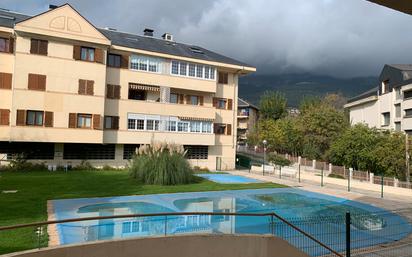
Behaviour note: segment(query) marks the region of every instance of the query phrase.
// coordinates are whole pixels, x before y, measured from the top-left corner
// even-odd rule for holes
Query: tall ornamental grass
[[[137,180],[145,184],[164,185],[168,185],[187,184],[193,182],[195,179],[194,175],[189,163],[185,157],[186,153],[183,146],[175,144],[159,143],[153,143],[150,145],[141,146],[132,160],[129,166],[131,176]]]

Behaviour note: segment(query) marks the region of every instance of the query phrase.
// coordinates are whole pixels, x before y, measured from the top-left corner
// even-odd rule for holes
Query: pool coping
[[[205,173],[201,174],[196,174],[194,175],[205,179],[212,182],[220,184],[252,184],[267,183],[265,181],[240,175],[227,173],[228,174],[212,174]],[[217,181],[208,177],[208,176],[212,175],[217,176],[215,175],[224,176],[229,176],[242,177],[246,179],[252,180],[254,181],[244,182],[227,182]]]
[[[57,224],[51,224],[47,226],[48,240],[48,246],[51,247],[57,246],[61,245],[60,234],[57,227]],[[48,221],[53,221],[57,220],[56,217],[55,208],[54,210],[53,200],[47,200],[47,207]]]

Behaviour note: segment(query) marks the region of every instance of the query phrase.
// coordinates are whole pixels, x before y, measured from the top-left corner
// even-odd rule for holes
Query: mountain
[[[355,96],[372,88],[378,83],[378,77],[372,77],[337,78],[331,76],[307,74],[291,74],[271,75],[254,74],[239,78],[239,96],[255,104],[258,104],[260,96],[267,90],[276,90],[284,93],[288,101],[288,106],[297,108],[302,97],[307,96],[322,96],[328,93],[340,93],[348,98]]]

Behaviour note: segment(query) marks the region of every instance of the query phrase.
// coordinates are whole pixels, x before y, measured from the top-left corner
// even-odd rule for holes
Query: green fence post
[[[350,192],[350,172],[348,175],[348,192]]]
[[[381,178],[381,198],[385,197],[384,196],[384,191],[383,193],[384,187],[384,175],[382,175]]]
[[[302,165],[298,164],[298,181],[300,184],[301,180],[301,166]]]
[[[282,166],[280,164],[279,166],[279,178],[281,179],[282,178],[281,174],[281,170]]]
[[[321,171],[321,187],[323,187],[324,174],[324,170],[322,166]]]

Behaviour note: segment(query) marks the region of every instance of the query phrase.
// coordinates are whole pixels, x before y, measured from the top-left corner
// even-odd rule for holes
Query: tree
[[[347,99],[340,93],[329,93],[325,95],[324,100],[325,102],[333,107],[338,110],[342,110],[344,109],[344,105],[347,103]]]
[[[261,97],[259,105],[261,118],[264,119],[270,119],[277,120],[286,116],[287,114],[286,105],[287,107],[287,101],[284,95],[276,91],[266,91],[262,97]]]
[[[316,96],[304,96],[301,101],[299,105],[299,109],[301,113],[303,113],[308,109],[311,107],[318,106],[322,103],[322,101],[320,97]]]

